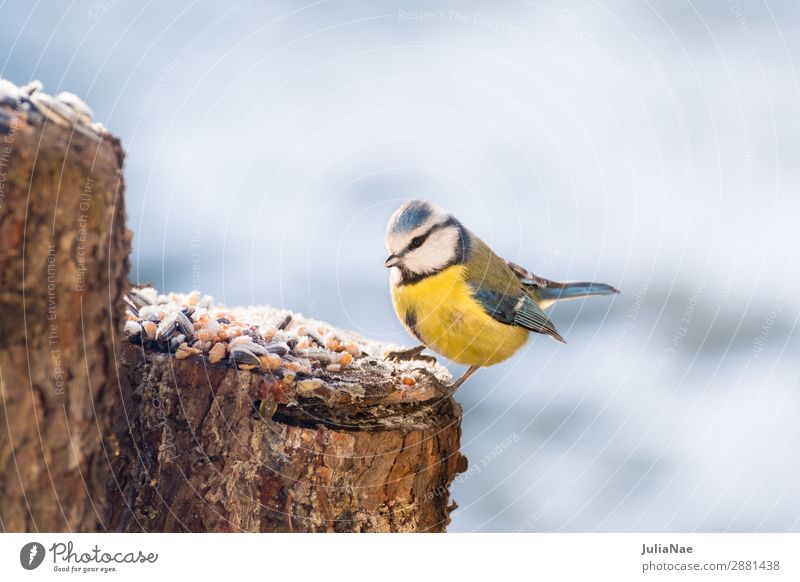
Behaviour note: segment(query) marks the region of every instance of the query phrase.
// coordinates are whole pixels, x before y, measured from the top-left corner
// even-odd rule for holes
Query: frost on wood
[[[8,80],[0,79],[0,107],[7,109],[0,117],[0,122],[7,123],[12,119],[7,110],[13,111],[19,117],[36,125],[42,125],[46,122],[56,126],[66,128],[83,136],[96,139],[106,133],[105,129],[100,123],[92,121],[92,109],[76,95],[69,92],[61,92],[54,97],[42,92],[43,86],[39,81],[34,81],[22,87],[18,87]]]
[[[133,531],[443,531],[449,520],[448,486],[467,461],[459,454],[460,409],[443,388],[449,377],[444,367],[417,361],[396,365],[382,361],[386,347],[324,324],[271,308],[225,308],[198,294],[160,296],[150,289],[132,293],[126,330],[128,339],[121,352],[123,404],[115,420],[114,478],[119,484],[119,499],[111,504],[110,529]]]

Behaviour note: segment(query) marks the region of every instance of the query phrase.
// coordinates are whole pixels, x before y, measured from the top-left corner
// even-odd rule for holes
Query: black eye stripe
[[[448,223],[442,223],[431,226],[426,232],[411,239],[411,240],[406,247],[404,253],[415,249],[420,247],[427,239],[433,232],[445,226]]]
[[[452,226],[458,226],[462,237],[464,236],[459,223],[451,217],[443,222],[433,225],[426,231],[424,233],[413,238],[411,240],[401,254],[403,255],[410,251],[420,247],[427,239],[431,234],[440,229]]]

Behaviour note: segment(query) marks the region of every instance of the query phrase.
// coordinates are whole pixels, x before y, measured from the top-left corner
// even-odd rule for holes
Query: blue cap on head
[[[412,200],[406,204],[398,216],[394,223],[392,230],[396,232],[406,232],[412,230],[420,225],[431,216],[433,210],[430,204],[422,200]]]

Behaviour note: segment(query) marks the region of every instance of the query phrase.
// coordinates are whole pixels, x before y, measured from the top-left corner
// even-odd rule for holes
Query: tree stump
[[[124,229],[123,183],[122,178],[123,153],[119,141],[91,122],[89,109],[73,96],[65,93],[55,98],[39,93],[36,85],[21,89],[0,80],[0,527],[6,531],[95,531],[102,528],[108,462],[101,442],[108,425],[104,402],[115,389],[114,355],[116,319],[122,315],[127,282],[129,239]]]
[[[49,97],[34,83],[21,89],[0,79],[0,527],[4,531],[444,531],[454,504],[449,503],[449,486],[467,460],[459,454],[461,410],[442,385],[450,378],[442,366],[420,362],[388,364],[381,360],[385,348],[358,338],[344,348],[315,336],[296,333],[291,348],[267,341],[289,324],[285,312],[256,308],[255,315],[283,318],[284,324],[255,321],[254,310],[242,311],[239,317],[246,324],[229,337],[208,341],[195,335],[197,312],[187,307],[169,314],[183,333],[150,338],[156,323],[125,314],[130,234],[124,229],[123,154],[119,141],[91,121],[91,111],[71,93]],[[122,324],[129,336],[120,343]]]
[[[441,384],[450,377],[443,368],[416,361],[401,368],[381,361],[382,347],[361,342],[365,351],[343,370],[329,371],[324,365],[288,378],[285,371],[241,371],[227,362],[209,363],[207,354],[194,354],[182,360],[151,342],[132,341],[121,349],[123,404],[116,409],[114,431],[119,445],[112,472],[119,492],[111,501],[108,528],[117,531],[384,532],[444,531],[449,521],[449,484],[467,464],[459,451],[461,410]],[[258,322],[264,330],[266,320],[280,321],[284,314],[257,307],[258,313],[273,313]],[[236,319],[247,322],[247,315],[230,309]]]

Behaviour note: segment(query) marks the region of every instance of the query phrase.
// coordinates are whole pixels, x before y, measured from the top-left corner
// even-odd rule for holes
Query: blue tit
[[[557,301],[589,296],[616,294],[618,290],[606,284],[583,282],[558,283],[537,276],[519,266],[496,255],[489,246],[440,207],[421,200],[410,200],[396,210],[388,223],[384,242],[390,254],[383,265],[391,270],[390,283],[392,300],[397,316],[410,333],[424,345],[388,355],[393,359],[421,359],[420,353],[427,347],[453,361],[468,366],[468,370],[450,387],[453,392],[480,367],[492,365],[506,360],[525,343],[530,332],[545,334],[559,341],[565,342],[543,310]]]

